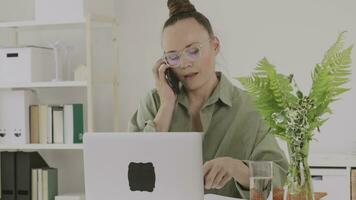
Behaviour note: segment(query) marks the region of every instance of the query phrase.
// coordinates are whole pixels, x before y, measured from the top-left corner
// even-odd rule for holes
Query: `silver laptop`
[[[84,134],[84,159],[85,181],[86,200],[157,200],[161,199],[178,200],[204,200],[203,176],[202,167],[202,133],[170,133],[88,133]]]

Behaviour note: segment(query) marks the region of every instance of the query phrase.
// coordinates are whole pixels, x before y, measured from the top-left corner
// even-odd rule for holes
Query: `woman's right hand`
[[[165,64],[164,59],[160,58],[156,63],[152,69],[155,81],[155,85],[159,95],[161,103],[161,105],[168,106],[175,106],[175,104],[177,97],[170,86],[169,86],[165,77],[165,71],[170,67]]]
[[[156,131],[161,132],[168,132],[170,127],[171,121],[175,107],[175,105],[177,97],[176,95],[168,84],[165,78],[165,71],[168,67],[163,60],[164,59],[161,59],[157,61],[152,70],[154,75],[156,88],[158,92],[160,100],[160,107],[155,117],[154,121],[153,121],[155,125]]]

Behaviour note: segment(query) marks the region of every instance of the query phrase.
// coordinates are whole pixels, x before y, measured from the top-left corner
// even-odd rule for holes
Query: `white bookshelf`
[[[22,145],[1,145],[0,147],[0,151],[4,151],[19,150],[23,151],[30,150],[81,150],[83,149],[83,145],[81,144],[26,144]]]
[[[59,82],[43,82],[23,83],[5,83],[1,84],[0,82],[0,89],[29,89],[48,88],[77,88],[75,87],[81,88],[85,88],[88,86],[87,81],[61,81]]]
[[[55,21],[33,21],[35,20],[29,21],[10,22],[0,22],[0,28],[28,28],[45,27],[56,26],[75,25],[84,24],[86,23],[86,19],[84,18],[75,20]]]
[[[79,55],[81,63],[87,67],[87,81],[32,82],[34,83],[0,83],[0,90],[32,90],[36,92],[40,100],[39,104],[66,104],[82,102],[84,107],[84,132],[103,132],[102,127],[106,127],[110,131],[118,130],[118,103],[116,90],[118,85],[116,68],[118,67],[117,21],[114,17],[105,15],[107,12],[110,16],[114,12],[106,10],[115,6],[110,6],[112,0],[99,1],[93,0],[75,0],[77,4],[82,2],[85,8],[79,11],[83,17],[74,17],[73,19],[59,20],[52,20],[38,19],[25,21],[9,22],[0,22],[0,30],[7,30],[12,31],[14,35],[13,40],[15,45],[22,45],[21,40],[22,32],[37,31],[47,34],[48,30],[53,31],[64,29],[69,32],[75,32],[69,41],[78,41],[80,51]],[[59,194],[78,193],[84,193],[84,179],[83,144],[32,144],[12,145],[0,144],[0,151],[38,151],[44,158],[50,166],[59,169]],[[108,42],[97,45],[97,36],[95,30],[107,28],[112,37],[105,38]],[[108,65],[104,61],[112,57],[105,58],[106,53],[114,56],[110,62],[110,67],[104,68]],[[103,103],[97,101],[102,99],[109,100],[114,104],[107,103],[102,108]],[[103,91],[111,93],[108,97],[103,98]],[[83,35],[78,36],[78,30],[83,31]],[[97,51],[98,46],[106,49]],[[34,38],[34,41],[41,41]],[[103,38],[99,38],[101,43]],[[111,114],[106,114],[108,110]],[[62,37],[59,33],[58,38]],[[104,121],[103,125],[99,124]]]
[[[15,44],[18,44],[18,35],[22,28],[30,27],[33,29],[42,29],[42,27],[46,27],[49,29],[63,28],[63,26],[72,25],[80,25],[81,29],[85,30],[85,36],[80,39],[84,39],[85,49],[85,62],[88,73],[88,77],[86,81],[74,81],[44,82],[22,83],[0,83],[0,89],[12,89],[16,90],[27,89],[37,90],[46,89],[82,89],[86,90],[87,124],[86,131],[92,132],[96,130],[94,122],[94,103],[93,96],[95,87],[100,87],[104,85],[109,85],[113,87],[112,92],[113,90],[113,101],[115,105],[113,105],[114,114],[113,118],[117,121],[112,125],[114,130],[118,130],[118,101],[116,92],[118,85],[115,68],[118,64],[117,58],[114,58],[112,69],[112,71],[102,73],[99,68],[95,72],[94,67],[101,68],[101,66],[95,66],[96,64],[93,60],[93,54],[94,50],[93,43],[93,29],[97,28],[96,25],[100,24],[111,28],[113,36],[112,41],[112,47],[113,55],[118,55],[117,35],[117,20],[112,17],[102,15],[88,14],[85,18],[77,20],[55,21],[50,21],[46,22],[42,21],[32,21],[10,22],[0,22],[0,28],[15,28]],[[107,78],[111,76],[113,78]]]

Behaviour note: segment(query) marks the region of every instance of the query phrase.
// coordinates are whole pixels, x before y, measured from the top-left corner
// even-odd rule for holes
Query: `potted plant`
[[[295,83],[292,75],[287,76],[277,73],[275,68],[265,57],[260,61],[251,76],[247,77],[236,77],[254,100],[254,105],[265,121],[270,127],[270,133],[274,134],[286,142],[288,147],[289,161],[289,166],[286,186],[289,200],[314,200],[312,185],[308,161],[309,145],[314,136],[315,128],[319,131],[319,127],[326,121],[325,114],[332,113],[329,104],[335,101],[337,96],[349,90],[349,89],[341,87],[349,81],[351,62],[350,55],[353,47],[351,46],[343,50],[344,32],[341,32],[336,41],[326,53],[321,63],[316,65],[312,74],[312,86],[308,95],[303,94]]]

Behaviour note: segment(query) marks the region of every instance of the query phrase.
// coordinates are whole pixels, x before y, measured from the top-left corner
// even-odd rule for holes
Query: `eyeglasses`
[[[211,41],[210,37],[209,39],[203,42],[198,43],[194,43],[180,51],[176,52],[172,52],[164,53],[163,58],[163,59],[166,63],[168,65],[173,68],[179,67],[181,63],[181,58],[183,53],[188,60],[192,61],[196,61],[201,55],[201,48],[207,43]]]

